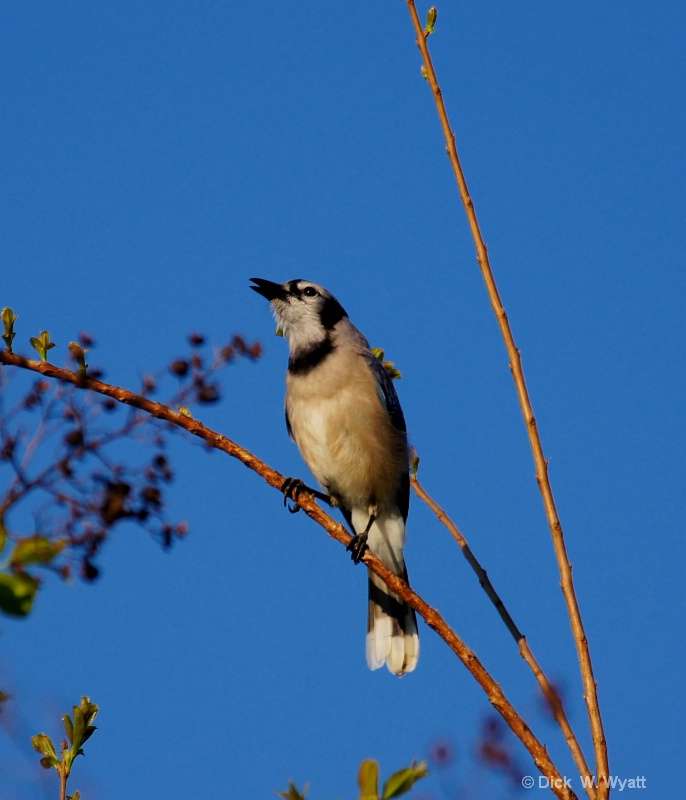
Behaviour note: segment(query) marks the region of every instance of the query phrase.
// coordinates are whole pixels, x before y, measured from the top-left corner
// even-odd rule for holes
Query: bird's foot
[[[282,485],[281,490],[284,495],[284,504],[291,513],[297,513],[300,509],[297,503],[299,497],[302,492],[306,492],[319,500],[327,503],[332,507],[338,506],[338,501],[334,498],[310,487],[298,478],[288,477]],[[288,506],[288,499],[295,501],[296,505]]]
[[[292,505],[288,505],[288,500],[291,499],[297,503],[297,499],[302,491],[310,491],[305,483],[300,479],[291,477],[287,477],[282,485],[281,490],[284,495],[284,506],[288,508],[289,512],[296,513],[300,511],[300,507],[296,504]]]
[[[347,546],[346,549],[351,552],[351,557],[354,563],[357,564],[361,561],[368,547],[367,543],[368,533],[364,532],[364,533],[354,535]]]

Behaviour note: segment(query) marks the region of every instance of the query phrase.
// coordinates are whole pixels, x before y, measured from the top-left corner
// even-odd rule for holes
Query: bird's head
[[[346,312],[333,295],[320,285],[303,279],[296,279],[280,284],[259,278],[250,279],[256,285],[249,287],[269,301],[278,325],[289,342],[291,353],[307,350],[330,337],[331,332],[338,322],[347,317]]]

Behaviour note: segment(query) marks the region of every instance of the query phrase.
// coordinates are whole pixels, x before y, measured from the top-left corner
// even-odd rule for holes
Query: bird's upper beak
[[[251,278],[250,280],[257,285],[253,286],[249,287],[270,301],[270,302],[277,299],[285,299],[288,293],[284,286],[280,284],[264,279],[258,278]]]

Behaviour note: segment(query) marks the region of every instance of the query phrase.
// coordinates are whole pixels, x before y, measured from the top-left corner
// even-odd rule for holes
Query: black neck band
[[[335,348],[330,336],[327,337],[307,351],[296,356],[290,356],[288,369],[291,374],[302,375],[306,374],[322,362]]]

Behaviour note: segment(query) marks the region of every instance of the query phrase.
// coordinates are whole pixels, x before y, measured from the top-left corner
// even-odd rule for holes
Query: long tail
[[[400,676],[415,669],[419,655],[419,640],[415,613],[413,609],[390,590],[388,586],[375,574],[369,571],[369,593],[368,620],[366,644],[366,656],[369,669],[375,670],[386,664],[390,672]],[[407,581],[407,571],[403,563],[402,577]]]
[[[419,641],[415,611],[389,589],[387,585],[373,573],[369,571],[369,596],[366,653],[368,666],[373,670],[379,669],[385,662],[390,672],[400,676],[415,669],[419,655]],[[401,515],[385,513],[379,516],[372,526],[368,538],[368,546],[386,566],[407,582],[408,578],[403,555],[405,539],[405,523]]]

